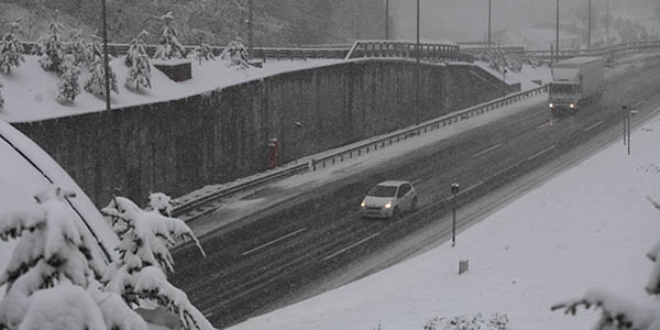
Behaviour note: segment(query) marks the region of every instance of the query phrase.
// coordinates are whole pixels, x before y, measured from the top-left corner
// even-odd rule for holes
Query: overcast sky
[[[433,40],[466,41],[484,40],[488,30],[488,0],[420,0],[421,14],[421,31],[422,39]],[[554,25],[557,1],[553,0],[492,0],[492,32],[506,30],[515,32],[535,27]],[[416,28],[416,0],[390,0],[390,11],[393,18],[392,31],[394,37],[402,39],[414,39]],[[610,0],[611,17],[637,9],[651,10],[656,16],[660,16],[660,0]],[[560,0],[560,19],[561,23],[572,21],[582,24],[586,21],[588,0]],[[603,16],[606,11],[607,0],[592,0],[592,12],[594,17],[600,12]]]

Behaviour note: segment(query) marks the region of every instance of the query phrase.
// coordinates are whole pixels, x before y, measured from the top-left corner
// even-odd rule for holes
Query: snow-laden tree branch
[[[165,216],[159,212],[159,206],[163,205],[155,201],[170,203],[170,197],[165,195],[157,193],[152,195],[153,210],[143,210],[129,199],[122,197],[115,197],[108,206],[102,209],[103,213],[108,216],[113,229],[120,238],[120,243],[117,248],[120,258],[109,265],[101,281],[105,284],[105,291],[119,294],[129,303],[139,304],[141,299],[146,299],[154,301],[178,317],[181,324],[187,330],[199,329],[204,330],[213,328],[203,315],[190,303],[185,293],[172,285],[167,281],[165,272],[174,270],[174,261],[168,249],[180,242],[190,241],[194,242],[204,256],[206,254],[191,229],[182,220]]]
[[[603,290],[590,290],[582,298],[556,304],[550,310],[564,310],[565,314],[575,315],[580,307],[587,309],[592,307],[602,310],[601,317],[594,328],[599,330],[614,329],[645,330],[660,330],[660,307],[656,302],[651,306],[643,306],[620,298]],[[660,239],[649,251],[646,255],[650,261],[654,264],[645,289],[649,295],[654,295],[656,296],[660,294]],[[660,205],[648,196],[647,198],[655,208],[660,209]]]
[[[74,193],[58,187],[54,187],[35,196],[35,205],[28,209],[0,215],[0,237],[3,241],[17,240],[11,257],[6,267],[0,275],[0,285],[6,284],[6,290],[0,304],[0,328],[21,330],[44,329],[99,330],[146,330],[146,324],[142,318],[129,307],[119,295],[109,292],[100,292],[95,286],[101,285],[93,279],[102,275],[101,262],[95,260],[91,252],[92,247],[81,233],[83,226],[67,202],[67,198],[75,197]]]

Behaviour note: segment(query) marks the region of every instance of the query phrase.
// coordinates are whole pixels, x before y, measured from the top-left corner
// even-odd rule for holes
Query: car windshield
[[[369,191],[368,196],[377,197],[393,197],[396,195],[397,187],[395,186],[391,186],[377,185]]]
[[[550,93],[555,94],[573,94],[575,91],[574,86],[570,84],[552,84],[550,85],[551,89]]]

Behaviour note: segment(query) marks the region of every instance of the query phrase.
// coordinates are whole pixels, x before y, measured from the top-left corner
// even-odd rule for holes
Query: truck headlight
[[[366,206],[366,204],[364,200],[363,200],[360,205],[362,207],[360,208],[365,208]]]
[[[572,109],[576,108],[574,107],[576,106],[572,103],[568,106]]]
[[[553,103],[549,103],[549,108],[554,108],[554,104]]]
[[[388,201],[384,206],[385,209],[390,209],[392,206],[392,201]]]

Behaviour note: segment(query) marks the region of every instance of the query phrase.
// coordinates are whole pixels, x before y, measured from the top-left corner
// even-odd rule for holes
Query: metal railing
[[[345,59],[381,57],[416,58],[418,50],[416,42],[400,41],[376,40],[358,40],[352,46],[346,55]],[[461,53],[458,45],[452,44],[430,43],[419,43],[419,59],[428,62],[451,61],[458,61],[473,62],[473,56],[468,54]]]
[[[285,178],[326,167],[349,160],[406,140],[413,137],[440,129],[470,118],[486,113],[493,110],[542,93],[546,92],[549,86],[545,85],[534,89],[517,93],[462,110],[455,113],[422,123],[413,127],[395,132],[378,139],[363,143],[357,146],[336,152],[318,159],[311,158],[308,163],[296,164],[291,164],[260,175],[241,183],[225,188],[220,187],[216,190],[207,194],[176,206],[173,211],[174,216],[180,216],[195,210],[212,201],[224,198],[233,194],[251,189]]]

